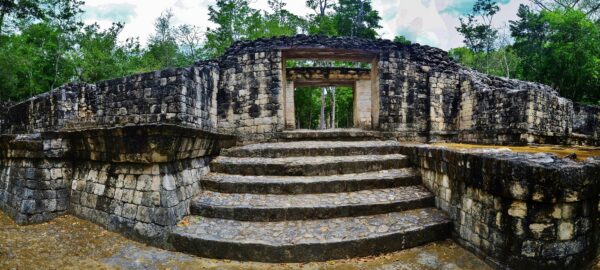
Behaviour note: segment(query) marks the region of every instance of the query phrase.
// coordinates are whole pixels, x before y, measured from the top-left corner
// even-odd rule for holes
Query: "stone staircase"
[[[292,142],[249,145],[226,150],[211,163],[211,172],[201,182],[202,192],[191,201],[190,214],[172,231],[169,240],[177,250],[211,258],[273,262],[299,262],[318,261],[375,255],[409,248],[445,238],[450,235],[451,223],[445,214],[434,207],[434,195],[422,186],[418,171],[408,167],[408,158],[397,153],[401,144],[394,141],[298,141]]]

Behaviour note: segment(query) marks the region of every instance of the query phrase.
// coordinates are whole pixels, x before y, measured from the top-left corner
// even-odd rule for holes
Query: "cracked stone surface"
[[[371,131],[360,129],[352,129],[337,129],[315,130],[310,130],[304,129],[285,131],[279,134],[279,138],[285,140],[322,140],[326,139],[333,140],[372,140],[376,138],[381,138],[383,137],[381,133],[376,131]]]
[[[201,238],[218,241],[225,241],[245,243],[258,243],[270,245],[292,245],[314,243],[340,242],[385,236],[390,234],[407,232],[438,224],[450,222],[446,215],[434,208],[420,209],[379,215],[317,220],[270,222],[247,222],[232,220],[207,218],[196,216],[187,216],[173,232],[178,235],[195,238]]]
[[[406,156],[398,154],[393,154],[389,155],[367,155],[345,156],[329,156],[307,157],[297,157],[275,158],[241,158],[221,156],[215,159],[214,163],[242,165],[249,164],[290,165],[288,166],[301,165],[315,165],[327,163],[353,162],[370,161],[374,161],[388,159],[402,160],[406,158]]]
[[[399,154],[394,154],[390,155],[365,155],[343,156],[292,157],[278,158],[242,158],[221,156],[216,158],[211,164],[211,169],[215,171],[232,174],[255,175],[261,175],[265,174],[276,175],[330,175],[342,173],[354,173],[370,171],[405,167],[408,163],[407,157]]]
[[[277,208],[302,207],[306,208],[329,207],[344,205],[386,204],[401,201],[407,201],[416,200],[434,196],[424,186],[409,186],[398,188],[367,190],[354,192],[336,193],[308,194],[286,195],[260,194],[228,193],[221,193],[209,191],[202,192],[195,198],[193,203],[205,205],[228,207]]]
[[[434,206],[434,195],[422,186],[408,186],[395,188],[366,190],[354,192],[309,194],[286,195],[268,194],[222,193],[210,191],[201,192],[191,203],[191,213],[207,217],[254,221],[271,221],[317,219],[378,214]]]
[[[229,149],[224,151],[221,155],[235,157],[266,157],[270,158],[292,156],[327,156],[381,154],[392,154],[396,153],[401,144],[396,141],[297,141],[295,142],[265,143],[261,144],[253,144]]]
[[[404,168],[361,173],[318,176],[281,176],[259,175],[235,175],[216,173],[211,173],[201,179],[201,184],[203,189],[231,193],[286,194],[322,193],[339,192],[347,192],[368,189],[385,188],[421,184],[420,174],[417,170],[410,168]]]

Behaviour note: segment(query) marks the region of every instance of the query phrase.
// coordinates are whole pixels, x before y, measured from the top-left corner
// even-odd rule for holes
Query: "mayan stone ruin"
[[[489,76],[461,67],[439,49],[416,44],[403,45],[384,40],[300,35],[235,43],[221,58],[199,62],[189,67],[163,70],[90,84],[71,83],[17,104],[0,104],[0,208],[21,225],[45,222],[64,214],[71,214],[142,242],[169,249],[211,258],[269,262],[307,262],[377,255],[451,238],[497,268],[528,269],[581,269],[590,265],[600,253],[600,157],[577,162],[547,153],[533,154],[486,150],[464,151],[430,144],[440,142],[500,145],[575,145],[600,146],[600,108],[571,102],[546,85]],[[350,85],[354,95],[352,128],[320,131],[295,130],[294,89],[298,86]],[[295,59],[351,61],[370,64],[370,68],[286,68],[286,61]]]

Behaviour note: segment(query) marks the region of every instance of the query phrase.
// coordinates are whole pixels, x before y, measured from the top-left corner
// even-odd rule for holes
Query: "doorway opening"
[[[323,129],[350,128],[354,127],[353,116],[353,107],[354,97],[353,88],[349,86],[330,86],[324,87],[306,86],[304,87],[296,87],[294,95],[295,115],[296,129]]]
[[[287,130],[300,129],[317,129],[353,128],[372,129],[377,128],[379,115],[378,54],[375,52],[359,50],[293,48],[295,49],[282,49],[282,62],[284,89],[284,104],[285,126]]]

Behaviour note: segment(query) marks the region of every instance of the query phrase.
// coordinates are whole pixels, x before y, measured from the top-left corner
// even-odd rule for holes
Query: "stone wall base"
[[[0,209],[14,219],[17,224],[22,225],[40,223],[45,222],[67,212],[69,197],[69,183],[71,171],[71,163],[49,159],[37,159],[11,158],[9,159],[0,159]]]
[[[554,158],[550,155],[540,155],[505,153],[471,153],[428,146],[406,147],[402,152],[409,155],[420,170],[424,185],[435,194],[437,207],[447,212],[453,221],[453,234],[459,243],[500,268],[527,269],[584,269],[592,264],[598,253],[600,207],[597,193],[600,165],[592,163],[581,164]]]
[[[73,179],[71,189],[70,212],[79,217],[99,224],[109,229],[143,241],[163,246],[168,228],[177,224],[179,220],[189,213],[189,203],[192,197],[200,191],[199,179],[209,171],[208,165],[210,158],[197,158],[169,163],[149,164],[86,162],[78,164],[74,170]]]

